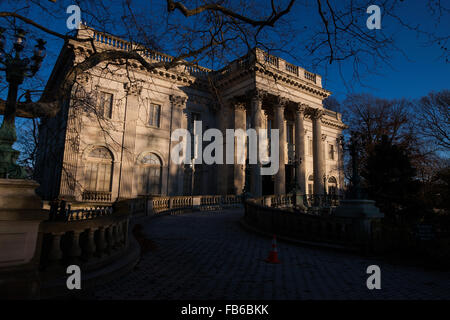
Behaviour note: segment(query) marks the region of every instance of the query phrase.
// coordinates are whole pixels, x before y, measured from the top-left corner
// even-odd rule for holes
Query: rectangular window
[[[271,137],[272,121],[271,119],[267,119],[267,148],[268,152],[267,155],[270,156],[271,154]],[[247,159],[249,156],[249,149],[248,151],[249,145],[247,140]],[[248,141],[248,136],[247,139]]]
[[[99,114],[104,117],[107,118],[111,119],[112,118],[113,98],[113,94],[105,92],[100,92],[99,110]]]
[[[201,146],[198,146],[196,151],[195,148],[198,142],[198,140],[196,140],[195,134],[196,126],[195,121],[201,121],[201,115],[198,113],[192,112],[191,114],[190,121],[188,129],[191,134],[191,157],[195,158],[199,157],[200,150]]]
[[[288,145],[289,144],[293,144],[294,142],[294,126],[291,124],[287,124],[287,132],[286,137]]]
[[[329,144],[329,158],[330,160],[334,160],[334,146],[333,144]]]
[[[161,106],[156,104],[151,103],[149,107],[149,118],[148,125],[156,127],[160,127],[160,120]]]
[[[313,154],[313,142],[311,138],[308,138],[308,155],[312,156]]]
[[[88,163],[87,166],[87,190],[92,191],[96,191],[97,185],[97,175],[98,171],[95,169],[97,169],[94,163]]]
[[[272,123],[271,119],[267,119],[267,136],[270,141],[271,135]],[[249,128],[248,126],[247,130]]]

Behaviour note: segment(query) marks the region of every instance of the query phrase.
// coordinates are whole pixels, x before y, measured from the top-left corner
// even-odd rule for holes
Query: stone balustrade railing
[[[295,77],[320,86],[322,85],[320,75],[310,72],[300,67],[293,64],[289,63],[283,59],[273,55],[269,54],[263,50],[256,48],[256,58],[259,63],[263,65],[269,66],[283,72],[285,72],[290,75]]]
[[[42,237],[39,270],[42,296],[56,296],[68,291],[64,284],[67,278],[66,269],[67,265],[77,265],[82,269],[84,280],[89,273],[94,278],[99,275],[117,271],[124,267],[120,261],[125,257],[128,263],[133,264],[138,257],[137,248],[128,246],[129,212],[112,207],[89,207],[73,210],[69,206],[55,211],[51,206],[51,213],[48,220],[41,223],[40,228],[40,233]],[[119,267],[110,266],[117,263]],[[102,271],[106,267],[108,271]]]
[[[138,51],[142,56],[152,62],[172,62],[174,58],[172,56],[152,50],[146,48],[140,44],[131,42],[125,41],[117,37],[97,31],[92,29],[91,32],[93,41],[107,47],[112,47],[116,49],[129,51],[134,50]],[[212,70],[196,65],[186,65],[182,71],[193,76],[200,77],[205,77]]]
[[[249,227],[268,234],[276,234],[282,237],[296,240],[302,242],[314,243],[331,247],[335,247],[358,250],[370,250],[376,247],[375,242],[379,237],[379,229],[380,217],[367,217],[361,216],[349,217],[337,216],[325,206],[315,208],[320,210],[313,211],[307,210],[303,212],[299,210],[293,210],[294,195],[288,194],[287,195],[267,196],[256,198],[247,199],[244,204],[245,208],[244,224]],[[310,196],[308,201],[316,201],[321,197],[315,196]],[[338,198],[335,204],[338,204]],[[321,201],[325,201],[322,197]]]
[[[126,200],[126,206],[132,215],[152,215],[167,212],[178,213],[193,210],[212,210],[242,206],[242,197],[234,195],[201,195],[197,196],[141,196],[135,199]]]
[[[330,117],[339,121],[341,121],[341,114],[337,112],[324,108],[323,111],[324,109],[325,115],[326,115]]]
[[[43,239],[40,264],[41,263],[41,271],[51,270],[71,264],[86,265],[90,262],[91,266],[99,263],[114,254],[122,252],[126,249],[128,242],[128,225],[129,215],[126,213],[112,214],[97,216],[95,218],[87,219],[64,221],[46,221],[41,224],[41,231],[43,235]]]
[[[317,213],[316,209],[320,208],[323,209],[331,207],[335,207],[339,205],[340,200],[342,200],[343,196],[333,194],[321,195],[306,194],[300,195],[304,204],[308,209],[308,213]],[[267,195],[257,198],[251,198],[256,203],[270,207],[281,208],[287,208],[295,206],[294,195],[291,193],[287,194],[281,195]]]
[[[82,199],[83,201],[96,202],[111,202],[111,192],[101,191],[84,191],[82,194]]]
[[[309,194],[303,196],[303,200],[305,205],[309,207],[335,207],[339,205],[341,200],[343,200],[343,196],[334,194],[320,195]]]
[[[276,56],[270,54],[261,49],[257,48],[252,52],[255,52],[256,59],[251,59],[249,54],[232,62],[224,68],[214,72],[207,68],[196,65],[191,65],[187,64],[184,68],[177,70],[202,79],[213,72],[216,79],[219,80],[223,78],[231,72],[237,70],[247,69],[251,63],[259,62],[259,64],[269,66],[289,75],[303,80],[321,87],[322,83],[320,75],[308,71],[300,67],[290,63]],[[106,48],[111,47],[117,50],[135,50],[141,53],[142,56],[152,62],[172,62],[175,57],[149,49],[138,43],[126,41],[117,37],[84,26],[82,30],[87,38],[91,38],[96,44]]]
[[[265,66],[277,69],[279,71],[284,72],[290,75],[308,82],[321,86],[322,84],[320,75],[315,74],[293,64],[289,63],[283,59],[273,55],[271,55],[260,49],[256,49],[256,59],[250,54],[235,60],[222,69],[215,72],[215,79],[219,81],[227,77],[230,73],[248,69],[251,64],[258,63]]]
[[[54,204],[50,204],[49,219],[51,221],[72,221],[93,219],[98,217],[110,215],[113,213],[113,208],[110,206],[97,206],[95,207],[85,206],[82,208],[76,209],[72,209],[70,204],[63,208],[58,207],[58,203]]]

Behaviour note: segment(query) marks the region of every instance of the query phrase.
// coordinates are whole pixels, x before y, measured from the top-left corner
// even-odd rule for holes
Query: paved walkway
[[[146,236],[156,244],[155,248],[144,256],[136,270],[117,280],[97,288],[93,298],[102,299],[249,299],[442,299],[450,299],[450,272],[428,272],[413,267],[397,266],[366,258],[344,253],[298,246],[278,241],[279,257],[283,264],[277,265],[268,264],[263,261],[268,255],[271,245],[271,239],[250,233],[241,228],[238,222],[243,215],[242,210],[229,210],[220,212],[200,212],[174,216],[166,216],[142,222]],[[368,290],[366,286],[366,267],[373,264],[379,265],[381,269],[381,290]]]

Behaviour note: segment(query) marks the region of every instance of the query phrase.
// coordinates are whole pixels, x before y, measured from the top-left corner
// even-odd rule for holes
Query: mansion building
[[[241,194],[247,184],[253,197],[268,194],[283,194],[291,191],[296,182],[303,194],[341,193],[344,184],[342,148],[340,142],[342,130],[346,128],[340,114],[323,108],[323,102],[331,93],[322,87],[321,77],[255,47],[246,55],[215,71],[200,67],[179,65],[171,69],[157,68],[150,73],[136,61],[129,61],[127,66],[118,62],[102,63],[79,76],[68,101],[61,101],[60,112],[54,117],[40,119],[36,169],[36,179],[40,184],[38,192],[45,200],[62,199],[72,202],[112,202],[118,199],[133,198],[143,195],[182,195]],[[225,129],[279,129],[279,171],[273,176],[260,175],[261,164],[212,164],[178,165],[171,160],[171,151],[177,142],[171,141],[171,133],[180,127],[194,133],[194,121],[202,121],[202,129],[217,128],[225,134]],[[79,63],[95,51],[135,49],[135,44],[84,26],[78,31],[79,35],[94,40],[85,42],[68,41],[62,49],[46,87],[48,92],[60,83],[72,65]],[[143,48],[140,55],[150,63],[171,62],[173,57]]]

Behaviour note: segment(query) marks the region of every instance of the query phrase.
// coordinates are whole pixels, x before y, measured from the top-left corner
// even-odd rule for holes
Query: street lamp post
[[[191,163],[191,196],[195,195],[194,194],[195,180],[195,158],[192,158]]]
[[[341,142],[342,148],[349,151],[351,156],[352,168],[351,184],[350,197],[353,199],[364,199],[363,194],[361,188],[361,179],[359,173],[359,158],[358,153],[360,146],[358,140],[360,136],[358,132],[352,131],[350,141],[347,148],[345,142],[341,136]]]
[[[292,191],[294,199],[294,207],[298,208],[304,211],[306,208],[303,202],[303,197],[300,192],[302,191],[299,185],[298,184],[298,178],[297,180],[298,174],[298,165],[301,164],[302,159],[297,157],[295,154],[293,162],[294,168],[294,186]]]
[[[292,193],[296,193],[300,191],[300,187],[298,184],[297,178],[298,174],[297,169],[299,162],[300,164],[302,160],[301,158],[299,159],[298,160],[297,155],[294,155],[294,160],[293,158],[292,164],[294,167],[294,181],[293,186]]]
[[[0,70],[5,72],[6,76],[6,80],[9,84],[8,93],[3,122],[0,128],[0,178],[10,178],[21,179],[26,177],[24,169],[15,163],[20,153],[19,151],[13,149],[12,146],[17,139],[16,132],[15,123],[18,89],[26,77],[33,77],[38,71],[45,56],[45,41],[38,38],[31,61],[29,58],[21,58],[20,55],[25,46],[25,38],[26,32],[22,29],[15,30],[15,41],[13,45],[13,49],[10,53],[5,51],[5,45],[4,28],[0,28]]]

